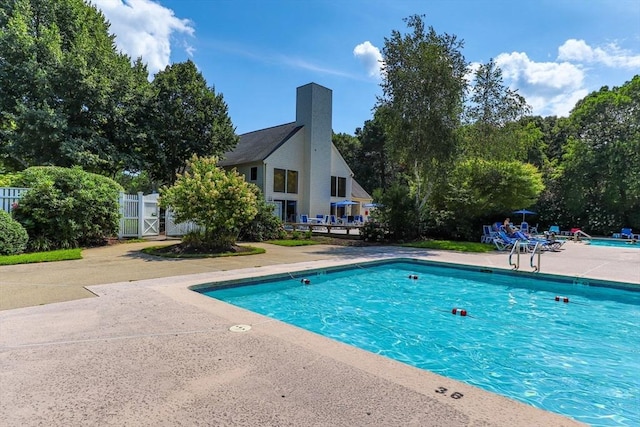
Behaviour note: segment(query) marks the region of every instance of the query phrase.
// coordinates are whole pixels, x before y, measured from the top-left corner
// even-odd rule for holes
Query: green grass
[[[265,253],[266,249],[247,246],[241,246],[244,250],[240,252],[201,253],[177,253],[169,252],[168,249],[172,246],[178,246],[176,245],[170,245],[168,246],[165,245],[161,246],[154,246],[145,248],[141,250],[143,253],[156,256],[168,258],[179,258],[183,259],[204,258],[224,257],[237,256],[253,255]]]
[[[313,240],[289,239],[284,240],[274,240],[266,241],[266,243],[282,246],[288,247],[303,246],[321,244]]]
[[[67,249],[23,254],[0,256],[0,265],[12,265],[32,263],[50,262],[70,260],[82,259],[80,247],[75,249]]]
[[[489,244],[474,242],[466,242],[442,240],[426,240],[404,244],[401,246],[410,247],[428,249],[454,250],[457,251],[466,252],[483,253],[495,251],[495,246]]]

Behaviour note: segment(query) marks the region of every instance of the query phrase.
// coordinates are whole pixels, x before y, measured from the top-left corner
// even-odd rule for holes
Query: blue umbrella
[[[522,222],[525,222],[525,215],[527,214],[531,214],[533,215],[537,213],[535,212],[524,209],[520,209],[522,210],[513,211],[514,214],[521,214],[523,215]]]

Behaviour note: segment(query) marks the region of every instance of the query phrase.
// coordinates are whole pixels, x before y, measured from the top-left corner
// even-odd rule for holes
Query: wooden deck
[[[345,230],[347,235],[350,235],[350,231],[355,230],[359,230],[363,225],[349,224],[336,224],[314,223],[286,223],[285,226],[290,226],[294,229],[292,230],[305,231],[309,230],[313,231],[322,232],[326,231],[327,234],[331,234],[331,230]]]

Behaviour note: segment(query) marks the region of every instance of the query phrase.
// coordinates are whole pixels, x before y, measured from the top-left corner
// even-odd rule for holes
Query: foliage
[[[124,188],[124,192],[128,194],[135,194],[139,192],[142,192],[146,194],[152,193],[156,188],[147,171],[143,171],[138,173],[132,173],[128,171],[122,171],[115,174],[114,180]]]
[[[244,181],[244,177],[235,171],[226,172],[216,166],[218,158],[212,157],[199,157],[194,154],[188,165],[188,171],[179,175],[174,185],[170,187],[164,187],[161,191],[160,203],[162,207],[171,207],[175,215],[176,223],[191,221],[202,227],[201,245],[207,249],[224,251],[232,249],[242,228],[252,220],[258,212],[256,194],[250,185]]]
[[[541,137],[538,129],[532,126],[529,132],[521,133],[526,124],[522,125],[517,121],[529,112],[530,108],[523,97],[503,84],[502,72],[492,59],[488,64],[481,64],[474,74],[474,78],[470,90],[470,96],[466,111],[466,117],[468,125],[463,128],[465,139],[464,149],[466,156],[498,160],[526,160],[528,146],[535,141],[535,136]],[[526,137],[532,132],[536,132],[533,140]]]
[[[570,115],[570,120],[572,132],[567,142],[558,180],[558,187],[563,197],[562,211],[567,212],[563,222],[568,222],[567,226],[578,226],[597,234],[609,234],[625,226],[640,228],[640,127],[640,76],[636,76],[621,87],[611,89],[605,87],[589,95],[578,103]]]
[[[19,176],[18,174],[14,174],[8,173],[10,174],[4,174],[0,175],[0,187],[15,187],[14,183],[18,180]]]
[[[274,215],[274,204],[268,204],[259,188],[254,185],[250,185],[255,195],[256,199],[257,214],[252,220],[241,228],[238,238],[241,241],[253,241],[258,242],[266,240],[270,240],[283,238],[285,234],[282,222],[280,218]]]
[[[354,160],[353,172],[361,186],[371,194],[374,190],[379,188],[384,190],[392,183],[399,173],[399,167],[391,159],[389,155],[388,139],[385,127],[385,108],[381,106],[375,110],[373,119],[365,121],[363,128],[356,129],[356,135],[359,139],[361,145],[360,158]]]
[[[191,60],[186,62],[173,64],[156,74],[153,82],[154,98],[151,119],[153,131],[150,146],[146,149],[149,172],[152,178],[162,184],[170,185],[175,182],[177,173],[183,173],[187,165],[187,160],[193,156],[219,156],[235,147],[238,140],[228,112],[228,108],[221,94],[216,94],[214,88],[207,87],[206,81]]]
[[[404,244],[401,246],[427,249],[450,250],[465,252],[484,253],[495,251],[495,245],[472,242],[467,242],[443,240],[424,240],[422,241],[413,242]]]
[[[21,224],[13,219],[10,214],[0,209],[0,255],[9,255],[18,254],[24,251],[27,245],[28,237],[27,232]]]
[[[418,237],[419,229],[417,207],[411,194],[407,186],[395,183],[385,191],[375,190],[373,197],[381,205],[373,211],[371,217],[372,225],[366,224],[363,230],[365,240],[370,241],[395,241],[395,242],[412,240]]]
[[[79,168],[43,167],[31,167],[21,173],[17,185],[30,188],[20,200],[13,212],[15,219],[23,225],[29,234],[28,250],[37,251],[95,245],[116,234],[119,226],[119,213],[118,196],[122,188],[110,178],[83,171]]]
[[[132,65],[129,57],[118,52],[113,36],[109,34],[109,24],[95,6],[82,0],[17,0],[2,2],[0,9],[0,57],[3,61],[0,82],[0,158],[7,168],[18,171],[33,165],[81,166],[87,170],[108,174],[138,165],[137,152],[145,135],[145,118],[141,114],[141,107],[149,93],[148,73],[140,61]]]
[[[544,187],[542,176],[535,166],[517,161],[491,161],[476,159],[459,161],[441,188],[439,188],[429,207],[427,229],[431,235],[452,237],[458,239],[475,240],[484,219],[493,216],[500,216],[518,209],[533,206]]]
[[[81,250],[80,248],[75,248],[73,249],[65,249],[43,252],[27,253],[15,255],[0,256],[0,265],[13,265],[34,263],[51,262],[82,259]]]
[[[414,189],[416,198],[423,206],[430,195],[432,180],[453,157],[457,151],[457,134],[466,83],[467,66],[461,51],[463,44],[453,35],[437,34],[431,26],[427,31],[420,15],[414,15],[404,20],[409,28],[413,29],[413,34],[403,35],[394,29],[390,38],[386,38],[383,50],[384,68],[382,85],[383,95],[378,104],[385,107],[385,120],[389,138],[389,150],[396,162],[408,166],[418,185]]]

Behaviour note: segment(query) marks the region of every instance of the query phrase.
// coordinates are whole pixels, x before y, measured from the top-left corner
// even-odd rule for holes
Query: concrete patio
[[[0,418],[6,426],[67,425],[153,425],[278,426],[282,425],[345,426],[485,426],[578,425],[572,420],[361,350],[209,298],[187,289],[194,284],[295,271],[393,257],[409,257],[498,268],[508,268],[506,253],[473,254],[392,247],[341,247],[325,245],[291,248],[260,244],[268,250],[265,254],[245,257],[182,260],[160,259],[140,254],[138,249],[156,242],[117,245],[83,251],[84,259],[57,263],[0,267],[0,378]],[[545,273],[640,284],[640,249],[604,248],[568,243],[561,252],[542,254],[541,271]],[[231,332],[230,326],[251,325],[248,332]],[[434,392],[442,386],[451,392],[446,395]],[[462,399],[451,398],[453,391],[463,394]]]

